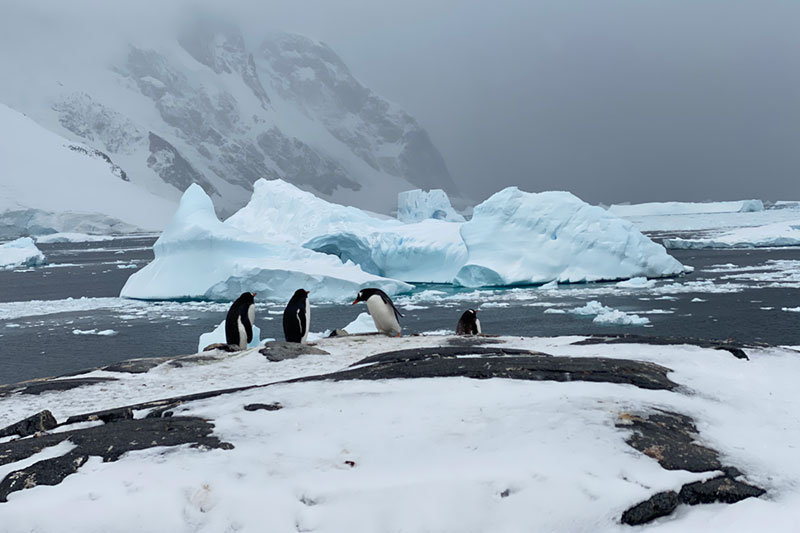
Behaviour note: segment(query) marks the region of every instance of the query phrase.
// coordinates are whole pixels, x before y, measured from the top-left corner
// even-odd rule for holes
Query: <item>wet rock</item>
[[[673,491],[666,491],[657,493],[647,500],[636,505],[623,513],[621,519],[622,523],[630,525],[638,525],[647,523],[657,518],[671,514],[675,510],[679,503],[679,496]]]
[[[573,345],[618,344],[675,345],[687,344],[704,348],[708,348],[727,351],[737,358],[747,360],[749,359],[743,348],[757,346],[764,347],[768,345],[742,345],[730,340],[722,341],[669,336],[663,337],[655,337],[633,334],[609,334],[607,335],[592,335],[587,338],[573,343]]]
[[[306,344],[278,341],[272,341],[266,343],[264,347],[260,351],[269,361],[276,362],[289,359],[293,359],[305,354],[316,354],[329,355],[326,351]]]
[[[283,408],[282,404],[276,402],[268,404],[258,403],[249,404],[244,406],[245,411],[255,411],[260,410],[275,411],[279,410]]]
[[[104,462],[115,461],[129,451],[146,449],[159,446],[174,446],[186,444],[205,449],[232,449],[232,445],[221,441],[212,435],[213,425],[204,419],[193,417],[172,417],[117,420],[100,426],[44,435],[36,438],[30,437],[0,444],[0,465],[9,464],[26,459],[43,450],[68,440],[76,447],[63,456],[42,460],[30,466],[9,473],[0,483],[0,502],[7,502],[7,496],[12,492],[39,485],[56,485],[69,475],[76,472],[89,456],[100,456]]]
[[[95,421],[101,421],[105,423],[109,423],[121,420],[128,420],[133,419],[133,410],[129,407],[120,407],[122,408],[117,408],[99,411],[91,413],[72,416],[68,418],[64,425],[67,425],[80,422]]]
[[[0,438],[15,435],[22,437],[26,437],[42,431],[46,431],[54,428],[58,425],[56,420],[49,410],[44,410],[40,412],[12,425],[6,427],[0,430]]]
[[[215,343],[207,346],[201,351],[204,352],[215,350],[232,353],[233,352],[241,351],[238,345],[222,343]]]
[[[63,391],[84,386],[87,386],[116,381],[116,378],[98,377],[87,377],[85,378],[57,379],[38,379],[0,387],[0,396],[4,396],[15,393],[36,395],[50,391]]]
[[[728,476],[720,476],[706,481],[690,483],[683,486],[679,494],[681,502],[692,505],[718,502],[732,504],[747,498],[760,496],[766,493],[764,489],[736,480]]]
[[[152,358],[146,358],[127,360],[102,367],[102,370],[112,372],[138,374],[145,373],[154,368],[174,358],[172,357],[154,357]]]

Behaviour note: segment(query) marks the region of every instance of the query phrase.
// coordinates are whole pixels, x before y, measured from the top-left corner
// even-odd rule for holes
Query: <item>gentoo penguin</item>
[[[477,317],[478,309],[467,309],[461,316],[457,324],[456,331],[456,335],[476,335],[481,334],[481,327],[479,319]]]
[[[225,326],[226,342],[231,345],[238,346],[240,350],[244,350],[253,338],[253,331],[252,327],[254,322],[255,312],[254,298],[257,293],[243,292],[241,296],[234,301],[229,310],[226,317]]]
[[[359,292],[353,304],[354,305],[359,302],[366,302],[368,310],[378,331],[391,336],[400,336],[401,332],[401,328],[399,324],[399,317],[403,316],[395,307],[392,301],[386,293],[377,288],[365,288]]]
[[[283,329],[285,338],[287,342],[305,343],[308,334],[310,323],[310,304],[308,298],[309,291],[302,289],[298,289],[291,298],[286,307],[283,314]]]

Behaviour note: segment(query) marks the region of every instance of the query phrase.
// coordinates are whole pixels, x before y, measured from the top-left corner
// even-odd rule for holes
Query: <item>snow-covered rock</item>
[[[379,287],[389,294],[410,290],[411,286],[401,281],[379,277],[366,273],[353,263],[343,263],[336,257],[318,253],[286,241],[272,241],[256,238],[231,224],[223,223],[216,217],[212,201],[199,185],[192,185],[185,192],[173,219],[154,245],[154,261],[130,277],[121,291],[123,297],[145,299],[168,299],[197,298],[230,301],[245,291],[257,292],[261,299],[285,301],[300,287],[310,290],[317,301],[336,301],[350,299],[361,288],[368,286]]]
[[[762,200],[752,199],[738,201],[716,202],[654,202],[638,204],[617,204],[609,206],[608,211],[618,216],[629,217],[693,214],[728,213],[747,212],[756,212],[765,210]]]
[[[707,238],[687,239],[678,238],[664,239],[664,244],[667,248],[678,249],[705,248],[742,248],[765,247],[800,246],[800,219],[787,222],[778,222],[761,226],[740,228]]]
[[[457,284],[472,287],[547,283],[555,280],[561,282],[579,282],[623,279],[637,277],[663,277],[684,273],[684,266],[667,254],[665,249],[642,234],[630,223],[598,207],[587,204],[568,192],[525,193],[514,186],[497,193],[475,208],[472,219],[461,226],[461,234],[468,251],[468,259],[454,279]]]
[[[452,207],[444,190],[436,189],[425,191],[418,189],[408,191],[404,191],[398,194],[398,204],[397,217],[400,221],[408,223],[431,219],[453,222],[465,222],[464,217],[456,212]]]
[[[0,245],[0,269],[6,269],[24,266],[36,266],[46,263],[45,255],[37,248],[33,240],[29,237],[23,237]]]
[[[114,233],[138,230],[159,230],[165,226],[176,204],[152,194],[121,178],[110,160],[88,147],[72,142],[43,128],[24,115],[0,103],[0,236],[13,237],[21,235],[61,232],[89,232]]]

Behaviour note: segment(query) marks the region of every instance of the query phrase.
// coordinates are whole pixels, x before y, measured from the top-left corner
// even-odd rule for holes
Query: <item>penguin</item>
[[[376,288],[367,288],[360,290],[353,304],[354,305],[359,302],[366,302],[367,307],[370,314],[378,331],[391,336],[395,336],[399,337],[401,334],[401,328],[399,324],[399,317],[403,316],[396,308],[387,294],[380,289]]]
[[[461,316],[457,324],[456,331],[456,335],[477,335],[481,334],[481,328],[480,321],[477,317],[478,309],[467,309]]]
[[[286,342],[305,343],[308,333],[310,325],[310,305],[308,297],[309,291],[302,289],[298,289],[291,298],[286,307],[283,314],[283,329]]]
[[[257,293],[244,292],[234,301],[229,310],[226,317],[225,326],[226,342],[230,345],[237,346],[240,350],[244,350],[253,338],[253,326],[255,315],[255,309],[254,298]]]

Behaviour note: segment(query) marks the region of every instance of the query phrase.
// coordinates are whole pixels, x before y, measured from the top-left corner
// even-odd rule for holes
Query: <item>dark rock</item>
[[[218,356],[206,354],[193,354],[170,359],[167,363],[170,366],[177,368],[181,368],[188,365],[210,363],[219,360]]]
[[[49,391],[64,391],[83,386],[87,386],[116,381],[116,378],[96,377],[89,377],[85,378],[61,379],[50,379],[34,380],[15,384],[4,387],[9,393],[16,393],[36,395]],[[6,390],[0,389],[0,394]]]
[[[673,491],[666,491],[655,494],[647,500],[636,505],[623,513],[621,519],[622,523],[630,525],[638,525],[647,523],[657,518],[671,514],[675,509],[679,503],[678,495]]]
[[[138,374],[145,373],[154,368],[174,358],[175,357],[154,357],[152,358],[146,358],[127,360],[102,367],[102,370],[112,372]]]
[[[465,337],[461,336],[449,337],[446,341],[448,345],[461,347],[482,345],[485,344],[502,344],[506,342],[494,336],[483,334],[478,334],[480,335]]]
[[[58,425],[56,420],[49,410],[44,410],[23,420],[0,430],[0,438],[15,435],[22,437],[26,437],[42,431],[46,431],[54,428]]]
[[[328,374],[294,379],[288,382],[298,382],[324,380],[343,380],[362,379],[369,380],[407,378],[452,377],[466,377],[476,379],[501,378],[531,380],[607,382],[634,385],[641,388],[671,390],[678,386],[665,375],[670,370],[657,364],[620,359],[524,356],[485,357],[479,358],[437,357],[433,359],[423,359],[425,349],[421,349],[422,353],[408,356],[418,359],[383,362]],[[429,353],[438,354],[442,348],[431,348]]]
[[[63,456],[40,461],[28,467],[9,473],[0,483],[0,502],[5,502],[9,493],[41,484],[55,485],[74,472],[83,464],[88,456],[99,456],[106,462],[115,461],[126,452],[161,446],[173,446],[188,444],[205,449],[231,449],[232,445],[221,441],[212,435],[213,425],[208,421],[195,417],[170,417],[117,420],[100,426],[44,435],[36,438],[29,437],[0,444],[0,465],[21,461],[45,449],[68,440],[77,447]]]
[[[245,405],[244,408],[245,410],[250,411],[262,410],[273,411],[279,410],[283,408],[282,404],[276,402],[270,404],[256,403]]]
[[[528,350],[505,348],[495,348],[477,347],[471,344],[467,346],[444,346],[429,348],[413,348],[381,353],[365,358],[351,365],[351,367],[374,363],[403,362],[442,358],[452,358],[469,355],[496,356],[521,355],[551,357],[547,354]]]
[[[181,402],[175,402],[165,405],[165,406],[152,409],[151,412],[146,415],[147,418],[151,418],[168,417],[173,416],[173,410],[181,404]]]
[[[201,351],[204,352],[214,350],[218,350],[226,352],[236,352],[241,350],[238,345],[229,344],[223,343],[215,343],[207,346]]]
[[[684,344],[697,346],[703,348],[709,348],[728,351],[735,357],[741,359],[749,359],[743,349],[745,345],[741,345],[731,341],[722,341],[669,336],[663,337],[655,337],[633,334],[609,334],[605,335],[593,335],[587,338],[573,343],[573,345],[620,344],[676,345]],[[753,344],[748,346],[756,346],[763,347],[768,346],[763,344]]]
[[[334,329],[328,336],[329,338],[334,337],[338,337],[350,335],[349,334],[345,329]]]
[[[683,486],[679,494],[681,502],[691,505],[720,502],[725,503],[732,504],[747,498],[762,496],[766,491],[760,488],[731,478],[727,476],[720,476],[706,481],[690,483]]]
[[[276,362],[296,358],[301,355],[306,354],[319,354],[328,355],[328,352],[306,344],[278,341],[266,342],[264,347],[260,351],[269,361]]]
[[[658,413],[651,414],[646,417],[629,414],[622,415],[616,427],[632,429],[633,433],[626,442],[631,446],[659,462],[662,467],[668,470],[687,470],[693,472],[715,471],[722,468],[716,451],[697,443],[699,436],[693,421],[690,417],[676,413],[658,410]]]
[[[101,421],[105,423],[109,423],[121,420],[128,420],[133,419],[133,410],[129,407],[120,407],[122,408],[117,408],[99,411],[91,413],[72,416],[68,418],[64,425],[67,425],[80,422],[95,421]]]

